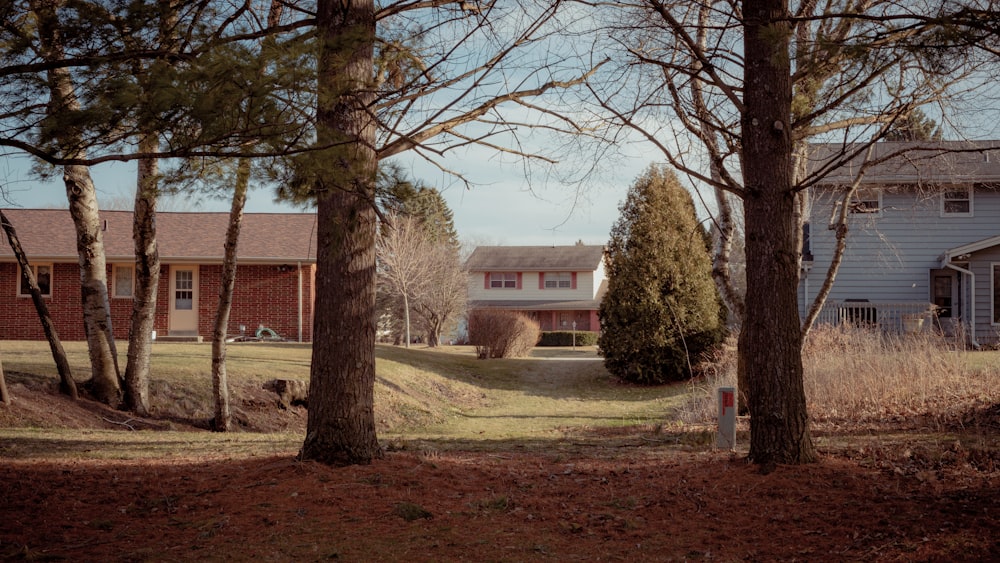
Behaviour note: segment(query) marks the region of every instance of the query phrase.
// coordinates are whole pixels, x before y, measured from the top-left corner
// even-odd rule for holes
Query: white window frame
[[[940,217],[972,217],[974,213],[973,202],[974,204],[974,191],[973,186],[946,186],[940,194]],[[968,211],[954,212],[950,212],[946,210],[948,202],[965,202],[966,200],[968,204]],[[955,194],[964,190],[967,194],[967,198],[947,197],[951,194]]]
[[[52,263],[31,264],[32,273],[34,274],[37,284],[38,278],[38,269],[43,267],[48,268],[49,275],[48,288],[48,292],[41,292],[42,297],[50,298],[53,292],[54,266]],[[18,297],[31,297],[30,293],[26,293],[22,292],[22,287],[23,275],[20,266],[18,267],[17,288],[17,293]]]
[[[135,264],[114,264],[112,270],[112,297],[122,299],[130,299],[134,298],[135,279]],[[124,270],[130,271],[130,276],[128,289],[128,293],[126,294],[121,293],[118,272]]]
[[[544,275],[544,289],[572,289],[572,272],[546,272]]]
[[[490,289],[517,289],[517,272],[490,272]]]
[[[872,187],[858,187],[855,191],[851,198],[849,205],[849,210],[850,214],[856,214],[872,216],[877,216],[881,214],[883,206],[883,189]],[[862,204],[873,201],[877,202],[877,207],[874,209],[868,206]]]

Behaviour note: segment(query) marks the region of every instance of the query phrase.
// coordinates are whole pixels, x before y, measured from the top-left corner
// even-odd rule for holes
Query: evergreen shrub
[[[574,346],[574,331],[547,331],[541,333],[541,338],[537,346]],[[587,331],[575,331],[575,346],[593,346],[597,344],[598,338],[598,333]]]
[[[613,227],[606,255],[608,290],[600,306],[601,333],[598,344],[609,373],[623,380],[643,384],[657,384],[688,379],[694,375],[694,368],[704,354],[720,343],[725,335],[725,311],[711,275],[712,266],[706,242],[706,235],[697,218],[692,198],[669,169],[654,164],[631,187],[620,209],[622,215]]]

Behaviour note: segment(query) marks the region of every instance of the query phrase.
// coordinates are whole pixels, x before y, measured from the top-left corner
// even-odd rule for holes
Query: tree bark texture
[[[375,433],[373,404],[375,365],[375,249],[376,217],[373,205],[377,158],[374,148],[375,130],[370,108],[374,99],[372,76],[375,33],[374,5],[372,1],[319,0],[317,16],[318,35],[322,43],[318,69],[318,143],[335,146],[322,154],[326,165],[316,173],[318,236],[314,333],[307,431],[300,457],[334,465],[365,464],[383,455]]]
[[[751,429],[750,460],[767,468],[777,463],[802,463],[815,461],[804,392],[801,354],[802,342],[796,298],[799,273],[796,199],[792,184],[791,93],[789,29],[787,0],[747,0],[744,4],[744,96],[745,110],[742,122],[743,163],[746,194],[744,202],[746,234],[747,276],[746,312],[739,341],[739,352],[746,374]]]
[[[0,224],[7,236],[9,243],[19,265],[23,276],[28,286],[46,338],[60,377],[60,392],[76,400],[78,396],[78,390],[64,349],[46,304],[42,296],[29,262],[17,236],[15,228],[0,210]]]
[[[156,236],[156,209],[158,197],[158,162],[154,159],[141,159],[138,164],[137,188],[134,204],[133,231],[135,258],[135,282],[125,377],[125,408],[141,416],[149,414],[149,379],[152,339],[160,274],[160,261]],[[149,133],[140,140],[139,151],[143,153],[155,152],[158,148],[157,136]]]
[[[115,407],[121,402],[121,391],[109,307],[105,256],[95,188],[87,166],[66,165],[63,177],[72,218],[76,229],[78,254],[81,271],[81,294],[85,332],[87,339],[92,372],[88,385],[95,399]],[[31,6],[36,15],[43,60],[56,63],[64,58],[63,39],[60,33],[57,10],[61,5],[60,0],[33,0]],[[47,109],[47,118],[57,122],[67,114],[80,109],[69,70],[64,67],[56,67],[47,72],[50,97]],[[70,158],[86,157],[79,131],[68,125],[57,125],[57,141],[63,156]]]
[[[78,255],[81,272],[80,276],[84,326],[92,372],[88,385],[95,399],[114,407],[118,406],[121,400],[121,385],[119,380],[112,333],[104,247],[95,189],[87,167],[66,165],[64,175],[71,215],[76,226]]]
[[[227,329],[231,311],[237,268],[237,252],[250,176],[250,161],[242,158],[238,164],[236,183],[232,200],[229,221],[224,249],[224,258],[218,307],[213,331],[212,352],[212,370],[213,392],[215,407],[213,430],[220,432],[228,432],[231,428],[231,409],[226,367],[227,344],[226,346]]]

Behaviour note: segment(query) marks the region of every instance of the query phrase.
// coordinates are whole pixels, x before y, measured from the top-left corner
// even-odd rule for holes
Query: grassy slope
[[[579,428],[657,423],[680,398],[685,386],[650,388],[621,385],[610,378],[592,349],[537,349],[535,358],[511,360],[477,360],[469,349],[454,347],[443,351],[377,346],[376,417],[381,437],[391,445],[413,440],[476,442],[545,440],[566,436]],[[145,446],[129,444],[129,433],[101,430],[49,430],[0,428],[0,434],[58,435],[58,445],[47,445],[54,450],[84,451],[95,441],[120,443],[113,456],[163,455],[179,442],[187,454],[202,450],[209,455],[223,443],[229,455],[297,448],[302,438],[296,430],[269,437],[242,435],[221,436],[194,432],[143,433]],[[180,419],[209,418],[212,412],[209,344],[156,344],[154,348],[152,394],[154,410],[162,417]],[[241,344],[229,346],[228,371],[235,395],[274,377],[307,380],[309,376],[310,346],[295,344]],[[27,385],[54,384],[56,373],[43,343],[0,342],[0,350],[10,383]],[[65,344],[76,379],[84,380],[88,371],[85,344],[73,341]]]

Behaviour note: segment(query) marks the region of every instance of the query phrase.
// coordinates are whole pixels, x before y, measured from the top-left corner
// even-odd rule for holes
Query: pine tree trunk
[[[81,272],[81,291],[84,325],[92,371],[88,384],[95,399],[115,407],[121,401],[121,388],[112,334],[107,285],[106,263],[95,188],[87,166],[67,165],[64,169],[64,182],[77,237],[77,247]],[[65,56],[56,11],[62,4],[60,0],[33,0],[30,5],[36,16],[43,59],[49,62],[60,62]],[[65,115],[80,109],[69,70],[64,67],[56,67],[46,71],[50,98],[47,108],[47,117],[58,123]],[[57,127],[57,140],[65,157],[85,158],[86,154],[80,133],[70,125]]]
[[[228,324],[232,305],[237,267],[237,251],[250,175],[250,160],[241,159],[238,165],[236,183],[233,196],[225,245],[224,258],[219,301],[213,333],[212,352],[212,374],[215,409],[213,429],[219,432],[228,432],[231,428],[231,417],[230,398],[227,379],[226,362],[227,345],[226,341]]]
[[[797,303],[799,237],[796,220],[796,199],[792,186],[792,140],[790,135],[791,91],[787,0],[748,0],[744,3],[745,107],[742,124],[743,165],[746,194],[744,202],[746,233],[747,279],[746,313],[739,343],[739,353],[746,375],[751,427],[750,459],[767,469],[777,463],[802,463],[815,461],[804,394],[801,352],[802,344]]]
[[[26,255],[22,248],[14,227],[5,215],[0,210],[0,224],[6,234],[13,253],[14,254],[29,288],[34,304],[55,362],[60,379],[59,391],[75,400],[78,396],[78,390],[64,349],[46,304],[43,298]]]
[[[141,416],[149,414],[149,380],[151,349],[160,274],[160,261],[156,236],[156,210],[158,195],[158,162],[154,159],[141,159],[138,165],[137,189],[134,204],[133,233],[135,256],[135,283],[125,378],[125,408]],[[155,152],[159,146],[155,135],[147,135],[139,143],[139,153]]]
[[[321,154],[327,169],[317,172],[318,236],[314,333],[307,432],[299,457],[336,465],[369,463],[382,455],[375,431],[373,404],[375,365],[375,248],[376,218],[373,206],[377,157],[374,150],[375,130],[370,112],[375,28],[373,0],[357,1],[319,0],[316,25],[321,46],[318,76],[318,143],[335,147]]]

